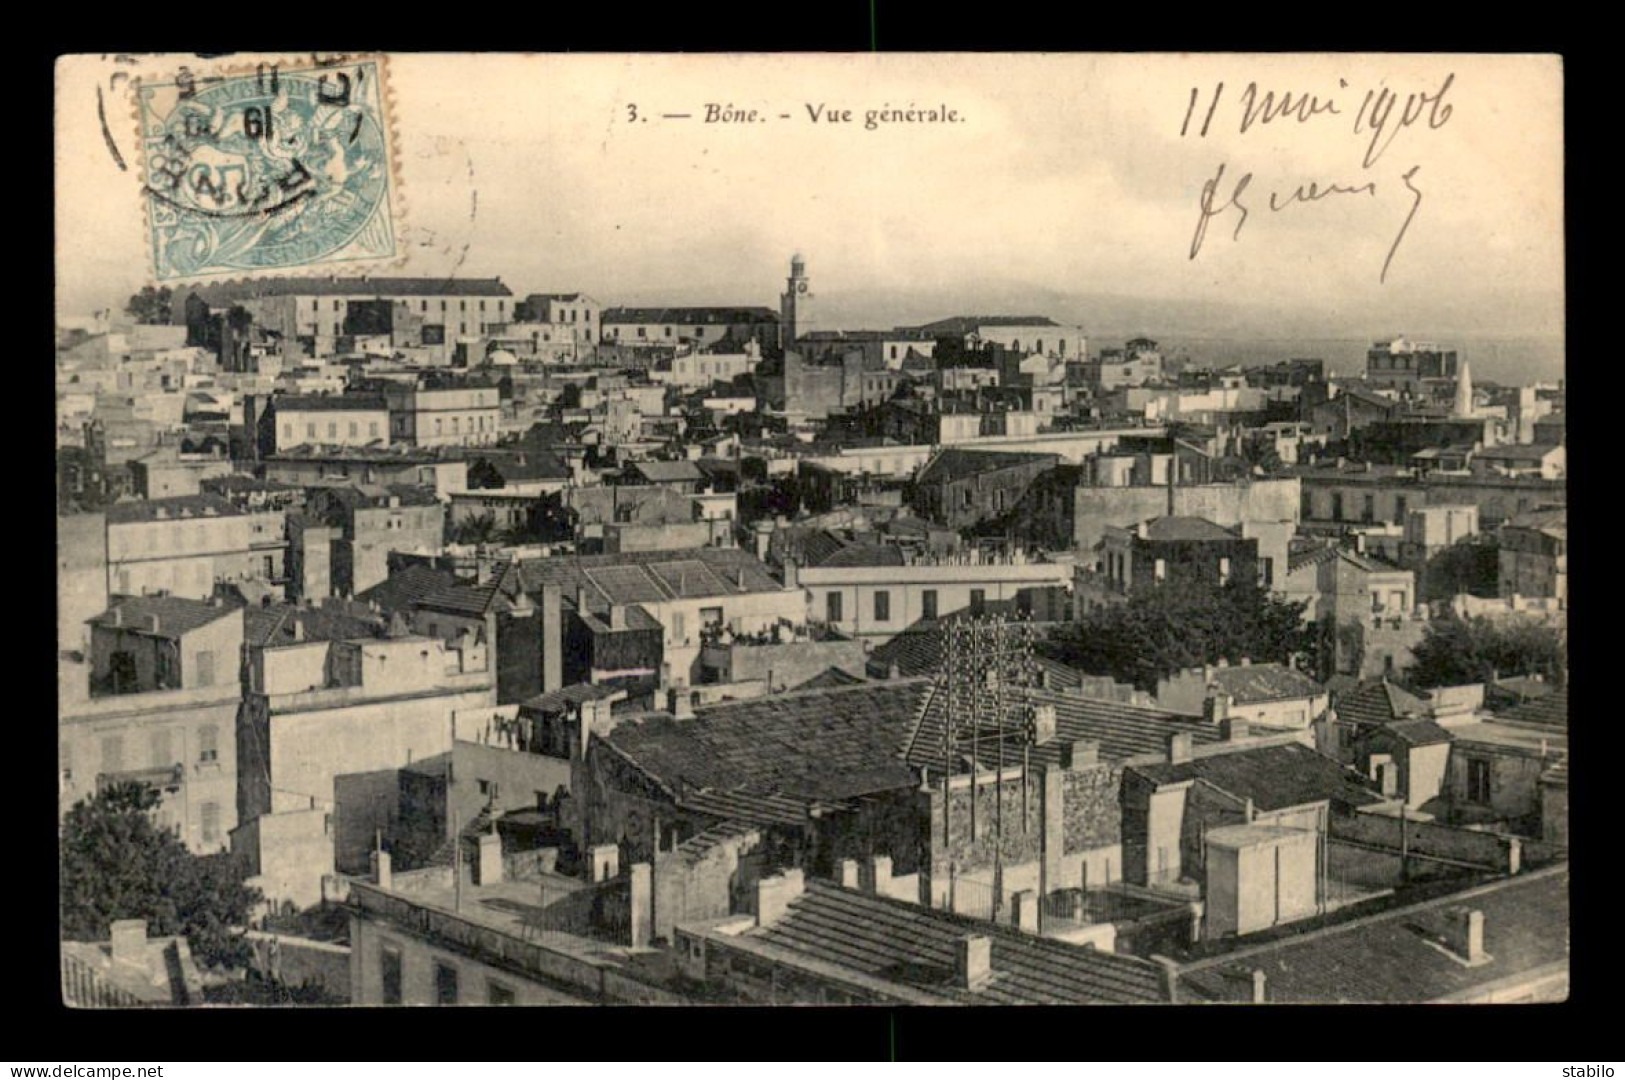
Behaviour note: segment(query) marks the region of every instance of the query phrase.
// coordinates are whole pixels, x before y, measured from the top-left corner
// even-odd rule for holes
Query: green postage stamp
[[[157,280],[168,281],[241,274],[296,274],[394,260],[400,245],[399,199],[386,61],[380,56],[194,73],[184,67],[168,81],[140,81],[136,90],[150,247]]]

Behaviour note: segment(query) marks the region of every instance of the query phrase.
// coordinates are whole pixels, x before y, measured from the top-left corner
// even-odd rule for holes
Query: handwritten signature
[[[1213,177],[1204,182],[1199,201],[1199,215],[1192,239],[1189,256],[1193,261],[1202,249],[1211,220],[1234,210],[1239,214],[1231,239],[1237,240],[1252,211],[1243,198],[1253,181],[1253,172],[1244,173],[1230,185],[1221,202],[1221,193],[1224,189],[1227,164],[1221,163]],[[1294,205],[1314,204],[1334,196],[1364,195],[1373,198],[1378,196],[1378,181],[1371,180],[1360,184],[1319,183],[1314,181],[1299,185],[1283,196],[1280,191],[1270,191],[1265,204],[1270,212],[1278,213]],[[1420,169],[1420,165],[1413,165],[1399,177],[1412,196],[1411,205],[1393,240],[1385,259],[1379,281],[1385,283],[1395,256],[1411,225],[1422,202],[1422,192],[1413,181]]]

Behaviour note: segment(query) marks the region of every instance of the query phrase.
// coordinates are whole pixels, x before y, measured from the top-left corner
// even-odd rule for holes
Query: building
[[[320,563],[322,554],[318,549],[324,538],[329,542],[330,589],[333,595],[352,596],[389,578],[389,556],[396,552],[438,555],[444,542],[446,509],[428,487],[397,485],[386,488],[328,487],[313,492],[302,515],[305,521],[301,558],[293,561],[301,568]],[[319,577],[303,582],[319,588]],[[300,595],[326,595],[318,592],[304,592]],[[318,532],[310,532],[309,525],[316,525]]]
[[[705,347],[727,342],[731,351],[742,351],[746,342],[755,341],[759,347],[778,342],[779,336],[779,316],[764,307],[725,308],[719,307],[621,308],[604,309],[602,316],[602,340],[607,343],[637,348],[691,345]]]
[[[513,293],[500,279],[446,278],[303,277],[254,279],[176,290],[173,321],[188,326],[188,343],[202,343],[212,318],[239,308],[254,325],[279,343],[287,356],[330,357],[359,338],[380,339],[393,349],[422,350],[433,362],[450,363],[458,342],[498,332],[513,320]]]
[[[1566,863],[1419,903],[1405,904],[1362,918],[1181,966],[1178,979],[1179,1001],[1191,1003],[1224,1002],[1327,1004],[1510,1004],[1566,1001],[1569,991],[1569,875]]]
[[[523,325],[509,328],[510,332],[520,332],[534,323],[549,328],[548,341],[567,341],[590,345],[598,341],[602,306],[584,293],[570,293],[530,294],[516,306],[514,322]]]
[[[1367,353],[1366,380],[1374,386],[1414,394],[1422,390],[1427,380],[1455,380],[1458,374],[1457,353],[1453,350],[1441,350],[1435,343],[1414,341],[1399,337],[1394,339],[1376,342]]]
[[[1443,794],[1446,803],[1445,816],[1451,823],[1491,829],[1518,836],[1536,838],[1543,836],[1543,776],[1568,757],[1567,728],[1495,718],[1479,719],[1469,717],[1466,721],[1441,719],[1452,738],[1450,759]],[[1566,831],[1566,801],[1562,808]]]
[[[1059,455],[1034,453],[1005,453],[948,447],[938,452],[917,474],[911,493],[911,505],[924,517],[938,524],[957,529],[965,529],[1002,516],[1016,508],[1035,479],[1060,463]]]
[[[1528,511],[1566,504],[1566,481],[1530,476],[1478,476],[1433,472],[1421,477],[1408,468],[1341,461],[1297,468],[1292,472],[1302,485],[1301,521],[1314,531],[1341,531],[1351,524],[1404,523],[1409,510],[1431,505],[1472,506],[1477,508],[1480,531],[1491,531],[1509,518]]]
[[[1052,589],[1069,590],[1073,576],[1073,563],[1019,553],[1009,556],[984,555],[978,550],[944,556],[909,552],[896,544],[852,544],[814,566],[786,568],[786,584],[803,596],[802,621],[823,622],[845,634],[871,640],[878,644],[921,619],[936,619],[967,608],[979,612],[985,604],[1022,599]]]
[[[802,336],[820,329],[816,315],[817,308],[802,256],[796,253],[791,262],[791,271],[780,299],[781,310],[780,321],[781,336],[778,343],[782,349],[791,349]]]
[[[128,463],[133,493],[144,499],[154,499],[197,495],[203,492],[204,480],[233,475],[232,462],[222,453],[196,454],[183,453],[176,447],[163,447]]]
[[[201,600],[213,594],[216,582],[257,576],[261,566],[256,563],[251,518],[220,496],[203,494],[170,498],[118,503],[106,509],[107,593],[126,595],[159,592]]]
[[[1567,601],[1567,543],[1566,510],[1559,508],[1522,514],[1504,523],[1497,534],[1499,574],[1499,594],[1503,597],[1549,597]]]
[[[275,434],[270,447],[261,447],[267,452],[280,453],[301,446],[366,447],[387,446],[390,440],[390,408],[385,398],[378,394],[333,394],[329,395],[280,395],[272,399],[265,413],[265,422]]]
[[[63,1001],[72,1008],[131,1008],[202,1005],[204,1001],[202,976],[184,936],[149,937],[145,920],[114,920],[108,942],[65,941],[61,943],[61,968]]]
[[[444,449],[407,447],[373,448],[326,447],[304,444],[276,454],[264,462],[265,480],[301,487],[368,485],[372,486],[419,485],[429,487],[442,497],[468,488],[469,459],[461,454],[454,456]]]
[[[903,329],[936,339],[955,338],[965,350],[976,351],[987,345],[994,345],[1019,353],[1052,355],[1064,360],[1085,360],[1088,354],[1086,338],[1081,327],[1061,325],[1046,316],[958,316]]]
[[[1231,664],[1221,659],[1218,663],[1185,670],[1159,678],[1155,697],[1160,707],[1183,715],[1201,715],[1215,723],[1226,719],[1245,722],[1252,728],[1305,732],[1329,707],[1329,694],[1325,687],[1294,667],[1278,663],[1253,663],[1243,657],[1240,663]]]
[[[1562,480],[1566,474],[1566,447],[1562,445],[1512,444],[1502,446],[1486,447],[1475,452],[1470,463],[1473,471],[1493,476],[1528,477],[1550,480]]]
[[[1221,586],[1233,580],[1259,581],[1260,568],[1258,539],[1243,536],[1240,529],[1223,527],[1201,517],[1157,517],[1128,528],[1107,525],[1100,546],[1100,562],[1107,584],[1121,593],[1166,583]]]
[[[810,880],[798,869],[758,881],[753,913],[680,925],[676,932],[675,950],[685,975],[714,993],[714,1000],[748,1004],[881,1004],[902,1005],[1143,1004],[1169,1001],[1168,983],[1158,963],[1056,940],[827,881]]]
[[[389,407],[391,441],[422,447],[461,446],[489,446],[496,443],[502,417],[499,389],[494,386],[426,386],[393,384],[383,391]]]

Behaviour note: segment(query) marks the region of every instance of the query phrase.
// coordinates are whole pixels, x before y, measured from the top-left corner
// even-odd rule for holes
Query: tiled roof
[[[595,634],[605,634],[632,631],[658,631],[662,629],[662,624],[640,605],[632,604],[625,607],[623,627],[615,628],[610,623],[608,613],[578,613],[590,631]]]
[[[979,327],[1030,326],[1059,327],[1057,323],[1047,316],[1032,315],[1028,316],[995,315],[991,316],[957,316],[940,320],[917,327],[902,328],[927,333],[960,334],[972,332]]]
[[[664,483],[698,481],[704,479],[704,474],[692,461],[684,460],[674,461],[645,460],[632,463],[629,468],[652,483]]]
[[[735,595],[746,592],[780,591],[781,585],[752,554],[736,548],[701,548],[597,555],[582,555],[523,560],[519,564],[523,589],[534,596],[545,584],[561,588],[564,598],[574,603],[581,588],[588,590],[588,606],[596,612],[614,603],[657,602],[683,596],[692,598],[715,595]]]
[[[817,564],[817,568],[847,568],[901,566],[905,563],[902,549],[896,545],[866,542],[859,542],[845,545],[839,550],[834,552]]]
[[[693,719],[678,720],[666,713],[647,713],[619,724],[604,740],[618,753],[675,794],[694,788],[788,796],[805,801],[835,801],[916,784],[915,774],[898,759],[929,684],[922,681],[895,681],[781,695],[698,708]]]
[[[1430,719],[1413,719],[1400,721],[1387,725],[1387,729],[1405,741],[1414,745],[1424,745],[1450,741],[1454,738],[1449,731]]]
[[[1035,689],[1027,691],[1026,700],[1033,705],[1053,706],[1056,716],[1056,736],[1027,750],[1034,768],[1059,762],[1063,748],[1087,739],[1098,743],[1101,760],[1116,761],[1165,751],[1169,734],[1189,733],[1195,746],[1220,740],[1219,726],[1157,709],[1058,691]],[[936,686],[921,712],[904,759],[912,766],[941,770],[947,762],[942,748],[948,696],[942,686]],[[1004,737],[1006,764],[1021,761],[1025,722],[1011,720]],[[982,733],[979,756],[985,761],[998,755],[998,742],[985,729]]]
[[[196,495],[115,503],[107,508],[106,515],[109,524],[122,524],[160,520],[239,516],[242,512],[225,499],[211,494]]]
[[[1165,517],[1151,518],[1146,523],[1146,539],[1159,542],[1180,541],[1231,540],[1241,537],[1238,531],[1226,528],[1206,519],[1192,516]]]
[[[408,611],[424,598],[458,580],[453,572],[419,564],[411,564],[391,575],[384,581],[355,595],[355,600],[367,603],[377,603],[385,615],[400,611]]]
[[[407,278],[363,277],[337,278],[295,277],[291,278],[270,278],[201,286],[186,290],[187,294],[195,294],[214,307],[230,302],[267,296],[345,296],[359,295],[388,296],[467,296],[506,297],[514,295],[499,279]]]
[[[224,618],[242,618],[242,608],[224,604],[212,604],[206,601],[172,596],[143,596],[116,599],[107,611],[89,620],[92,625],[149,633],[168,638],[174,638]],[[158,622],[156,630],[149,629],[150,621],[155,616]],[[114,611],[118,613],[119,622],[115,623]]]
[[[1267,998],[1271,1003],[1423,1003],[1462,994],[1569,961],[1569,871],[1566,863],[1423,903],[1400,907],[1348,923],[1229,953],[1182,969],[1179,981],[1187,999],[1195,1001],[1250,1000],[1252,971],[1264,972]],[[1471,968],[1453,956],[1444,941],[1451,909],[1473,909],[1483,913],[1483,946],[1488,961]]]
[[[1251,798],[1258,809],[1268,811],[1326,800],[1351,807],[1378,803],[1383,799],[1368,787],[1363,777],[1334,760],[1295,742],[1282,745],[1248,747],[1242,743],[1235,749],[1199,757],[1178,764],[1164,763],[1131,766],[1137,772],[1160,785],[1201,779],[1237,798]]]
[[[617,307],[605,309],[601,314],[600,324],[683,324],[708,325],[745,324],[751,323],[772,324],[779,322],[779,315],[766,307],[661,307],[649,308]]]
[[[784,914],[769,923],[746,931],[734,941],[763,944],[806,962],[837,967],[953,1001],[968,1004],[1121,1004],[1166,1001],[1160,967],[1153,962],[1048,939],[998,925],[816,880],[807,882],[801,895],[790,900]],[[972,990],[959,989],[954,979],[959,942],[970,934],[991,938],[990,973],[986,981]]]
[[[429,592],[418,601],[416,606],[421,609],[437,612],[474,617],[482,617],[494,612],[498,613],[511,610],[512,605],[504,594],[499,581],[493,580],[485,584],[459,583],[449,583]]]
[[[382,394],[330,394],[326,395],[278,395],[271,400],[274,409],[288,411],[387,411],[388,405]]]
[[[1521,704],[1499,710],[1495,714],[1499,719],[1551,726],[1566,729],[1568,724],[1568,690],[1566,686]]]
[[[301,641],[337,641],[384,636],[387,627],[382,618],[326,607],[303,607],[286,603],[267,608],[251,608],[246,610],[244,642],[251,646],[281,646]],[[296,636],[296,626],[303,637]]]
[[[795,691],[830,689],[860,684],[865,680],[838,667],[830,666],[818,674],[791,688]]]
[[[1039,462],[1058,462],[1058,455],[1028,452],[1004,452],[948,448],[938,452],[916,477],[916,483],[922,484],[952,482],[966,477]]]
[[[1339,719],[1368,724],[1386,724],[1410,715],[1426,715],[1431,707],[1428,701],[1385,679],[1381,679],[1365,684],[1345,694],[1338,696],[1333,705]]]
[[[1303,673],[1279,663],[1255,663],[1246,665],[1236,664],[1213,668],[1209,683],[1231,697],[1236,705],[1317,696],[1327,693],[1322,685]]]

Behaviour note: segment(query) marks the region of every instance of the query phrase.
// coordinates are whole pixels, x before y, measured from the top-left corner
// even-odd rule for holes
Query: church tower
[[[815,329],[812,312],[814,299],[806,273],[805,263],[800,253],[792,257],[790,276],[787,280],[786,290],[781,296],[781,346],[787,349],[793,346],[797,339]]]

